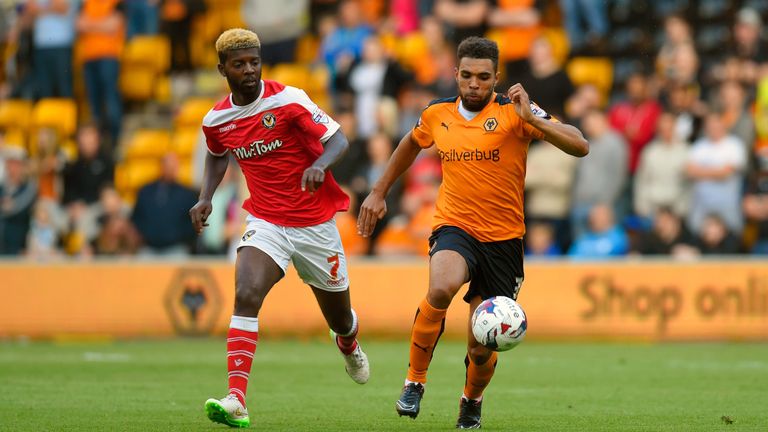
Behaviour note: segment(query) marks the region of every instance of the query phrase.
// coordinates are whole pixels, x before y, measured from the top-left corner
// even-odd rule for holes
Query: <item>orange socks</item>
[[[425,298],[420,304],[415,317],[412,331],[408,374],[407,375],[407,380],[421,383],[425,383],[427,370],[433,354],[434,349],[438,341],[444,330],[445,324],[445,318],[447,309],[437,309],[431,306]]]
[[[481,397],[485,388],[487,387],[494,373],[497,361],[497,353],[493,352],[491,356],[487,362],[481,365],[477,365],[471,361],[469,356],[465,357],[466,374],[466,378],[464,390],[464,396],[470,399],[477,399]]]

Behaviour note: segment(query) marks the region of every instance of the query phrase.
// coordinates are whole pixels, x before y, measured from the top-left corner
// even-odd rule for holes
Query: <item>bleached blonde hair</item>
[[[227,52],[233,50],[256,48],[260,48],[260,41],[258,35],[253,31],[241,28],[233,28],[222,32],[215,42],[215,47],[220,59],[224,59]]]

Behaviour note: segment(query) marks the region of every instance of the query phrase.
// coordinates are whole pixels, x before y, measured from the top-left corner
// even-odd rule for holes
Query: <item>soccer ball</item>
[[[515,347],[523,340],[527,327],[527,321],[525,313],[519,304],[511,298],[503,296],[496,296],[484,300],[475,310],[472,317],[472,332],[478,342],[488,348],[495,351],[506,351]]]

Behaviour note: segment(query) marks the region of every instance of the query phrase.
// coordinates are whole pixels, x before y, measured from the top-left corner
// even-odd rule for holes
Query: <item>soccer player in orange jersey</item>
[[[408,373],[401,395],[396,404],[398,414],[416,418],[427,379],[427,370],[443,328],[447,309],[462,285],[469,281],[469,289],[463,299],[469,304],[469,317],[483,299],[498,295],[516,299],[523,280],[523,195],[528,145],[532,139],[544,139],[569,154],[580,157],[588,154],[588,143],[577,128],[557,121],[529,100],[529,96],[520,84],[513,85],[505,95],[495,93],[494,88],[498,80],[498,47],[494,41],[470,36],[457,47],[459,63],[455,73],[460,96],[432,101],[412,131],[403,138],[394,152],[382,176],[361,206],[358,222],[359,234],[369,236],[378,220],[387,212],[385,197],[395,180],[411,165],[421,149],[435,145],[442,162],[443,173],[429,245],[430,275],[427,294],[418,307],[412,330]],[[469,329],[465,386],[461,397],[457,428],[480,428],[482,395],[493,375],[498,355],[477,342]]]

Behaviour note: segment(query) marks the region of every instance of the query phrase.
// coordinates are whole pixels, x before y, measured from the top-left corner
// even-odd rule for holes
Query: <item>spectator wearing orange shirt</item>
[[[109,131],[112,146],[116,145],[119,136],[122,118],[122,103],[118,85],[119,73],[119,61],[124,45],[124,19],[120,0],[84,0],[76,25],[79,35],[80,53],[84,63],[83,68],[85,85],[91,117],[99,124],[100,129]]]

